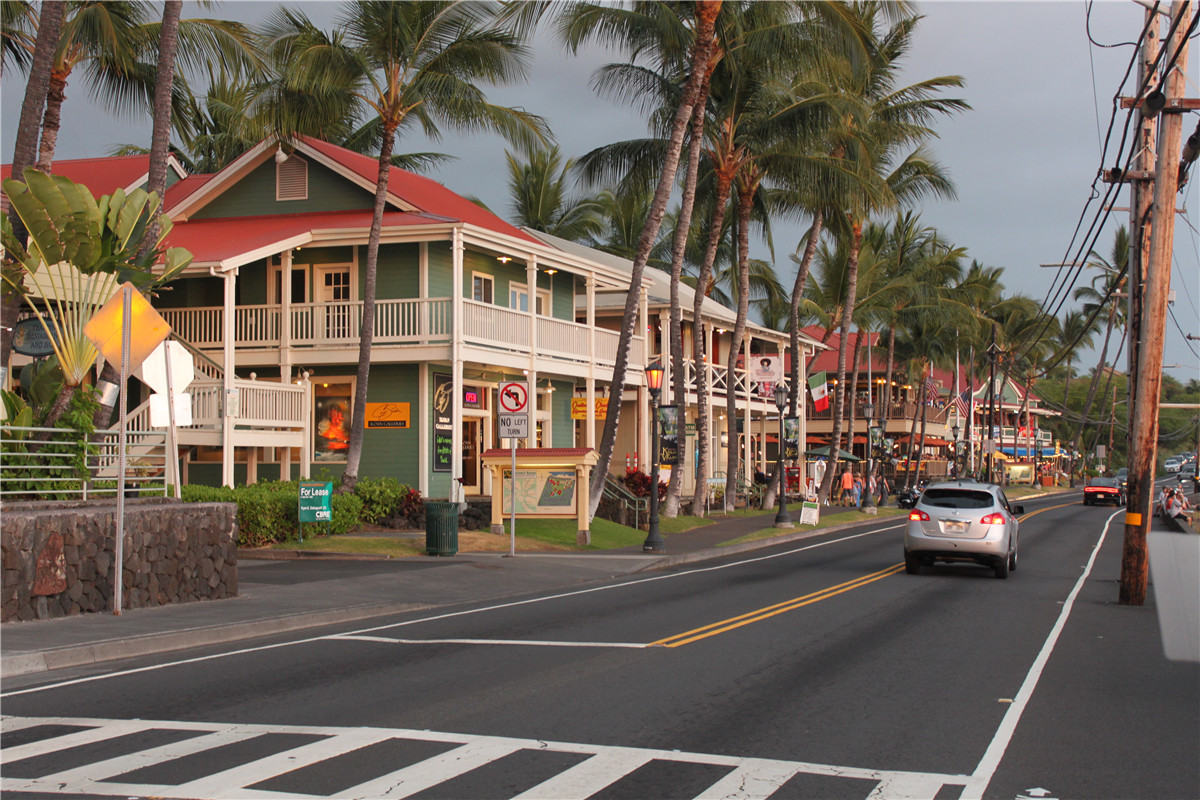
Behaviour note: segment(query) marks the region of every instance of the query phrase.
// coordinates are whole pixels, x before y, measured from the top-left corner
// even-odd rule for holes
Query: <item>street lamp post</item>
[[[952,427],[953,445],[953,459],[955,478],[961,478],[961,468],[959,465],[959,455],[960,427],[956,422]]]
[[[873,468],[873,453],[871,428],[873,418],[874,406],[870,401],[863,405],[863,411],[866,422],[867,432],[867,443],[866,447],[867,463],[867,471],[864,490],[863,506],[867,508],[875,507],[875,493],[872,488]]]
[[[648,535],[643,544],[643,552],[665,552],[665,542],[659,533],[659,500],[658,493],[659,449],[657,415],[658,403],[664,372],[662,364],[657,360],[645,368],[647,384],[651,397],[651,440],[650,513],[648,527]]]
[[[786,478],[784,467],[785,426],[784,411],[787,404],[788,394],[788,389],[781,384],[777,384],[774,391],[774,400],[779,413],[780,432],[779,434],[777,472],[779,479],[779,509],[773,525],[778,528],[790,528],[794,527],[787,509],[786,500]]]

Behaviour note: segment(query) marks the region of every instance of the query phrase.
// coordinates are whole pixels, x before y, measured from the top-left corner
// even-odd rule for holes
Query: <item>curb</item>
[[[159,654],[165,652],[232,642],[380,616],[388,614],[432,608],[431,604],[409,603],[365,605],[278,617],[164,633],[159,633],[35,652],[21,653],[0,657],[0,679],[70,667],[83,666],[125,658]]]

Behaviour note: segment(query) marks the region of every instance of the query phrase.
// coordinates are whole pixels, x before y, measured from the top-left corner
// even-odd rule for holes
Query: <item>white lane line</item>
[[[1119,510],[1109,517],[1082,574],[1067,597],[1059,616],[996,732],[984,755],[963,791],[960,800],[980,800],[1003,758],[1017,727],[1069,617],[1076,599],[1090,575],[1113,520],[1125,511]]]
[[[812,544],[782,552],[732,562],[725,564],[654,576],[618,583],[454,612],[449,612],[412,620],[350,631],[346,635],[360,635],[388,629],[442,620],[608,591],[664,580],[669,580],[751,564],[797,554],[809,550],[840,543],[897,529],[903,525],[894,525]],[[325,635],[251,647],[142,667],[105,673],[36,686],[9,692],[0,692],[0,699],[19,696],[66,687],[235,656],[267,651],[273,649],[326,641]]]
[[[641,643],[552,641],[487,639],[409,639],[350,634],[332,635],[324,638],[331,640],[344,640],[398,644],[449,644],[525,646],[548,647],[610,648],[645,649],[650,645]]]

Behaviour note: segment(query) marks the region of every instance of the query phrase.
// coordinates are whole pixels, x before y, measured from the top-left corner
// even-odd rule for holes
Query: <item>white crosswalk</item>
[[[151,796],[176,800],[280,800],[291,797],[300,800],[356,800],[370,798],[404,799],[523,751],[575,755],[583,760],[515,795],[519,800],[563,800],[588,798],[641,769],[668,762],[728,768],[726,773],[695,796],[704,800],[768,798],[795,777],[804,774],[857,780],[874,787],[864,797],[893,800],[931,800],[945,786],[965,786],[970,776],[866,769],[801,762],[636,748],[601,746],[492,736],[476,736],[407,729],[294,726],[57,717],[45,718],[0,716],[0,728],[7,737],[22,730],[51,725],[81,729],[5,748],[0,753],[2,791],[65,796],[82,794],[129,797]],[[390,740],[442,745],[448,749],[403,768],[367,777],[356,785],[331,794],[302,794],[250,788],[270,780]],[[289,734],[307,737],[303,744],[180,784],[123,783],[120,776],[261,736]],[[133,734],[141,735],[137,741],[152,741],[154,735],[183,731],[193,736],[37,777],[21,777],[20,762],[36,757],[43,763],[49,757]]]

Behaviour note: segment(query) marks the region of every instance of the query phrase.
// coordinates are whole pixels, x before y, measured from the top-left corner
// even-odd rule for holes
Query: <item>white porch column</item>
[[[745,474],[746,480],[752,480],[753,474],[752,470],[753,450],[751,441],[752,425],[752,396],[753,392],[749,376],[750,348],[749,336],[743,338],[742,347],[742,354],[744,390],[744,418],[743,429],[745,438],[742,447]],[[735,385],[731,382],[731,392]]]
[[[657,323],[663,334],[663,345],[661,349],[661,362],[664,368],[663,387],[660,396],[660,404],[679,404],[680,400],[674,397],[673,390],[672,365],[671,361],[669,331],[670,333],[670,310],[663,310],[659,313]]]
[[[461,228],[455,227],[452,234],[452,375],[453,386],[451,408],[452,418],[452,451],[449,498],[458,498],[455,482],[462,476],[462,454],[463,450],[462,431],[462,391],[463,371],[462,352],[463,346],[462,335],[463,313],[463,258],[464,248]]]
[[[289,367],[289,374],[282,377],[286,378],[290,376],[292,327],[291,294],[293,259],[293,252],[290,248],[281,253],[280,293],[281,315],[279,326],[279,335],[281,366]]]
[[[653,344],[651,333],[648,329],[649,324],[648,307],[648,289],[644,286],[639,289],[638,329],[643,339],[643,359],[641,363],[645,366],[651,363]]]
[[[589,332],[589,362],[587,367],[586,388],[585,446],[594,449],[596,445],[595,390],[596,340],[595,311],[595,292],[596,286],[594,276],[590,275],[585,277],[586,295],[586,322]]]
[[[230,487],[234,486],[234,430],[239,407],[235,386],[236,310],[235,304],[237,267],[224,272],[223,339],[222,467],[222,485]]]
[[[423,361],[418,366],[418,484],[418,489],[423,497],[428,497],[430,488],[429,481],[432,443],[431,432],[433,422],[429,364]]]
[[[639,385],[637,389],[638,415],[638,451],[637,455],[638,461],[637,465],[638,469],[649,474],[651,468],[650,413],[649,392],[645,385]]]
[[[801,488],[804,493],[808,472],[806,451],[807,449],[807,393],[808,389],[806,365],[808,358],[815,351],[804,345],[800,345],[799,350],[800,360],[797,371],[798,378],[797,395],[798,432],[798,447]]]

